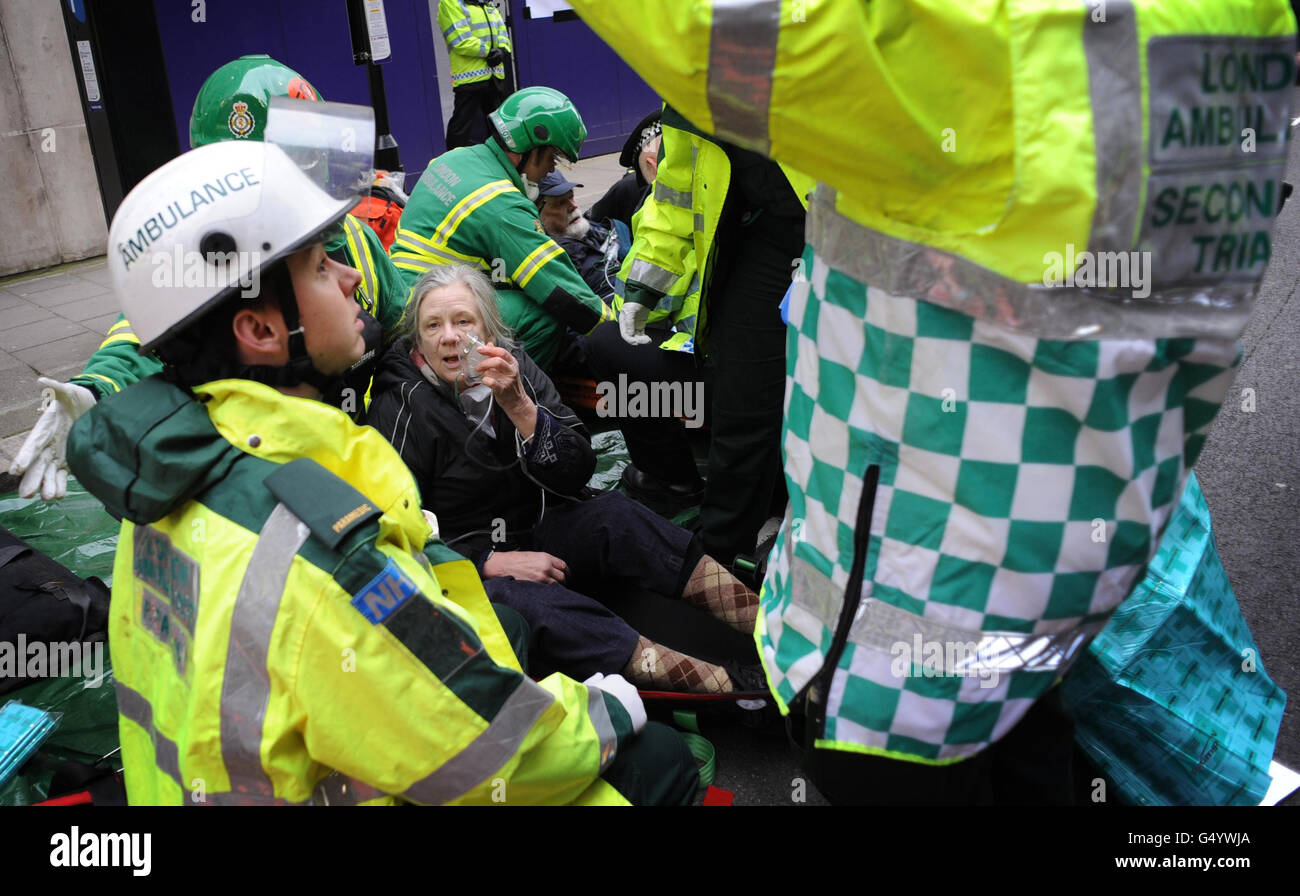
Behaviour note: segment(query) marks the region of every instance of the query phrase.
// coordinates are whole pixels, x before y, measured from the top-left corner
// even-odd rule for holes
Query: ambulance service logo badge
[[[255,120],[246,102],[238,101],[233,104],[228,120],[229,131],[237,138],[246,138],[251,134],[255,126]]]

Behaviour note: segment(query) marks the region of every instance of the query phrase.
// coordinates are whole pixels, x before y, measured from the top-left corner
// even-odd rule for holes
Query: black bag
[[[0,525],[0,649],[18,650],[20,634],[25,642],[94,642],[106,639],[110,590],[97,578],[82,579],[51,558],[28,545],[4,527]],[[28,683],[28,679],[8,674],[0,670],[0,695]]]

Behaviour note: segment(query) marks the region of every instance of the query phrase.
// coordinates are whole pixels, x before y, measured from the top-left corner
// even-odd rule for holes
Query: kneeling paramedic
[[[154,355],[137,351],[140,341],[125,314],[110,327],[107,336],[81,372],[66,383],[43,377],[38,380],[49,397],[37,422],[10,467],[9,474],[22,477],[17,491],[25,498],[39,494],[44,501],[63,498],[67,491],[66,440],[71,424],[95,402],[161,370],[161,363]],[[193,149],[220,141],[262,141],[266,129],[271,101],[277,98],[316,102],[320,95],[300,73],[264,55],[250,55],[228,62],[210,75],[198,91],[188,127]],[[364,413],[374,361],[396,334],[406,302],[406,287],[393,267],[378,234],[354,214],[344,217],[328,249],[331,257],[362,272],[356,295],[365,321],[366,355],[338,381],[326,400],[358,418]]]
[[[469,563],[433,541],[412,477],[384,438],[318,399],[365,351],[356,292],[360,273],[327,257],[325,231],[342,220],[370,168],[369,154],[323,149],[342,128],[374,129],[366,108],[321,104],[265,143],[220,143],[193,150],[152,173],[123,201],[111,228],[109,267],[116,292],[146,351],[162,357],[165,370],[101,401],[78,421],[68,442],[74,474],[123,522],[116,560],[110,625],[126,786],[132,804],[473,803],[689,803],[698,784],[694,763],[681,737],[650,723],[635,690],[619,676],[596,676],[586,685],[556,674],[536,684],[524,672]],[[216,286],[153,287],[151,256],[179,251],[199,252]],[[194,208],[189,198],[220,181],[227,193]]]

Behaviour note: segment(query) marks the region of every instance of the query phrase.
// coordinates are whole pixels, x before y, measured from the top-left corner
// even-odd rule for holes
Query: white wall
[[[103,254],[106,242],[106,225],[77,86],[77,80],[59,3],[46,0],[0,0],[0,195],[3,199],[3,212],[0,216],[0,276]]]

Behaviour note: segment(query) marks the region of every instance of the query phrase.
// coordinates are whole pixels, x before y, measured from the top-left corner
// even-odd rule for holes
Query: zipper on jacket
[[[829,691],[859,605],[869,544],[870,528],[880,471],[879,465],[872,464],[867,467],[863,480],[863,487],[855,522],[854,537],[854,555],[844,600],[831,645],[822,667],[810,683],[807,737],[807,748],[811,749],[816,739],[824,738]]]

